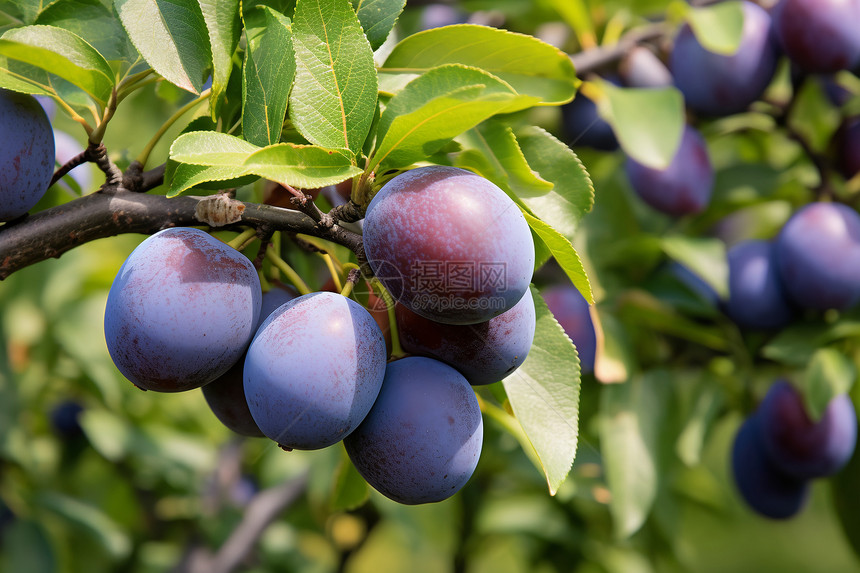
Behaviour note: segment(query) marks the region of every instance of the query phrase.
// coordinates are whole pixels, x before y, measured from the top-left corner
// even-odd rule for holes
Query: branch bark
[[[201,198],[189,196],[172,198],[128,191],[121,187],[107,187],[103,190],[7,224],[0,227],[0,280],[25,267],[50,258],[56,258],[79,245],[98,239],[126,233],[152,234],[168,227],[181,226],[198,226],[204,224],[195,217],[195,208]],[[319,237],[346,246],[363,258],[362,236],[338,226],[324,227],[303,213],[266,205],[245,203],[245,209],[236,226],[247,225],[258,229],[279,230]]]

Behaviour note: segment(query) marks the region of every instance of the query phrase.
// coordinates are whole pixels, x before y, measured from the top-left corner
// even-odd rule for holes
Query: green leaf
[[[248,176],[246,169],[231,167],[212,167],[180,163],[175,168],[170,181],[170,188],[166,197],[174,197],[194,187],[211,187],[204,184],[211,183],[222,183],[221,188],[239,187],[251,183],[256,180],[257,176]]]
[[[610,509],[617,538],[624,539],[639,530],[647,517],[656,498],[659,484],[659,471],[658,467],[660,426],[666,413],[665,382],[660,376],[652,373],[621,384],[609,384],[602,387],[599,429],[601,451],[603,456],[607,483],[611,492]]]
[[[8,30],[0,38],[0,55],[28,64],[63,79],[80,88],[102,106],[106,105],[115,84],[114,74],[104,57],[83,39],[68,30],[51,26],[36,25]]]
[[[59,493],[49,491],[38,497],[38,504],[62,517],[79,529],[87,532],[93,536],[106,551],[109,555],[116,559],[121,559],[128,556],[132,547],[131,541],[118,525],[104,513],[95,507]]]
[[[174,196],[195,185],[210,181],[224,181],[251,175],[262,177],[284,184],[306,188],[320,187],[337,183],[361,173],[360,169],[351,165],[350,158],[343,152],[312,146],[306,146],[283,143],[261,148],[231,135],[206,131],[198,131],[184,134],[177,138],[171,147],[170,159],[179,162],[171,187],[170,195]],[[213,169],[179,169],[185,164]]]
[[[678,456],[687,466],[692,467],[700,464],[705,442],[706,434],[711,424],[723,406],[722,395],[717,385],[705,383],[701,385],[695,397],[692,412],[678,436],[675,445],[675,450]]]
[[[47,532],[40,523],[24,519],[17,519],[4,527],[3,538],[4,546],[3,551],[0,555],[0,570],[11,572],[44,573],[55,573],[59,567],[56,553]]]
[[[359,473],[344,451],[342,449],[341,461],[337,468],[329,505],[330,510],[334,512],[351,511],[363,505],[369,497],[369,486]]]
[[[725,245],[722,241],[718,239],[691,237],[680,235],[674,235],[661,238],[661,247],[667,255],[685,266],[692,272],[700,277],[723,299],[728,299],[728,266]]]
[[[406,0],[351,0],[366,36],[373,50],[377,50],[385,41],[406,4]]]
[[[377,95],[377,80],[372,51],[349,0],[298,0],[293,23],[293,35],[297,69],[295,84],[290,97],[289,116],[296,128],[308,141],[321,147],[349,149],[356,154],[363,145],[373,119]]]
[[[536,289],[532,287],[536,312],[536,326],[534,342],[524,363],[502,382],[514,414],[525,433],[533,449],[531,457],[536,456],[547,479],[550,494],[554,496],[567,476],[575,458],[578,438],[580,380],[580,363],[575,348],[542,299]]]
[[[849,392],[857,376],[855,366],[848,358],[838,351],[832,348],[820,348],[813,355],[806,369],[801,387],[807,411],[813,421],[819,420],[830,402],[834,397]]]
[[[578,82],[573,64],[564,52],[533,37],[499,29],[466,24],[426,30],[408,37],[398,43],[379,72],[394,73],[421,74],[435,67],[447,64],[459,64],[479,68],[493,74],[512,86],[517,93],[534,96],[542,103],[555,105],[569,102],[575,94]]]
[[[206,131],[194,131],[180,136],[171,144],[170,155],[171,159],[181,163],[188,163],[196,165],[228,167],[242,167],[245,160],[253,153],[258,151],[260,147],[228,134]]]
[[[192,93],[199,93],[206,79],[204,73],[209,67],[212,60],[207,26],[198,0],[114,0],[114,6],[128,35],[138,51],[152,68],[168,81]]]
[[[547,181],[531,168],[522,151],[512,128],[502,122],[494,120],[487,120],[463,134],[460,140],[470,148],[458,155],[454,162],[455,166],[472,170],[480,174],[502,188],[519,198],[544,195],[553,189],[553,183]]]
[[[543,221],[532,216],[524,211],[523,213],[531,229],[537,233],[551,251],[554,258],[573,284],[590,304],[595,304],[589,281],[578,255],[569,240]]]
[[[860,481],[860,448],[855,448],[853,455],[846,465],[829,480],[832,484],[833,502],[843,531],[855,554],[860,558],[860,498],[857,494],[857,485]],[[852,397],[856,411],[859,395],[858,397],[856,391]]]
[[[13,18],[19,23],[29,24],[33,24],[42,12],[59,0],[4,0],[0,2],[0,14],[7,14]]]
[[[247,49],[245,53],[242,124],[243,135],[249,142],[262,146],[279,142],[286,112],[289,94],[296,70],[289,19],[267,7],[261,7],[246,16]]]
[[[264,148],[248,157],[245,163],[250,172],[270,180],[283,184],[304,188],[314,188],[333,185],[362,173],[361,169],[352,165],[349,157],[343,152],[334,151],[315,146],[305,146],[286,143],[282,143]]]
[[[59,0],[40,13],[35,23],[63,28],[72,32],[79,36],[95,48],[109,62],[115,61],[122,62],[121,72],[124,72],[138,62],[140,57],[131,43],[116,14],[100,0]]]
[[[581,220],[585,213],[591,210],[594,203],[594,188],[590,177],[582,163],[576,155],[569,147],[541,128],[535,127],[528,127],[518,133],[518,140],[523,153],[529,164],[542,178],[553,184],[553,189],[548,193],[538,196],[523,196],[522,201],[536,216],[544,221],[568,239],[572,241]]]
[[[477,69],[458,65],[444,65],[429,71],[411,82],[389,102],[379,121],[377,138],[380,142],[370,162],[369,169],[380,166],[379,171],[407,166],[417,161],[424,160],[453,138],[495,114],[510,111],[523,97],[516,94],[510,86],[492,75]]]
[[[686,18],[700,44],[707,50],[724,55],[731,55],[736,52],[742,39],[744,19],[743,3],[739,1],[729,1],[706,6],[693,8],[686,12]]]
[[[212,86],[209,102],[211,118],[216,119],[221,97],[226,90],[233,65],[232,58],[238,44],[241,31],[239,12],[240,3],[233,0],[198,0],[208,34],[212,60]]]
[[[815,352],[821,347],[841,339],[860,337],[860,322],[854,320],[842,319],[832,324],[818,323],[802,323],[790,325],[778,333],[762,350],[762,355],[769,359],[791,366],[803,367],[809,365]]]
[[[682,94],[675,88],[647,89],[620,88],[604,81],[600,81],[600,86],[605,94],[606,106],[599,106],[601,114],[611,125],[620,145],[626,154],[642,164],[657,169],[665,169],[671,162],[679,147],[686,118]]]

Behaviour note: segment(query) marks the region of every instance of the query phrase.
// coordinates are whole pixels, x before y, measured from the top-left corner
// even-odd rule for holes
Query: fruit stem
[[[273,235],[272,240],[269,247],[269,250],[273,250],[276,255],[280,258],[281,252],[281,235],[280,231],[276,231]],[[281,277],[280,269],[279,271],[278,267],[273,265],[270,271],[270,278],[275,281],[279,281]]]
[[[153,149],[164,135],[184,114],[209,97],[212,89],[207,89],[202,92],[200,96],[183,106],[172,115],[159,129],[138,157],[136,161],[140,164],[142,168],[145,167],[147,161]]]
[[[391,359],[403,358],[406,354],[403,350],[400,343],[398,330],[396,321],[395,308],[395,302],[391,296],[378,279],[375,278],[371,279],[371,287],[378,292],[380,297],[384,300],[388,314],[392,348],[391,355]]]
[[[290,280],[302,296],[303,295],[310,294],[310,290],[306,283],[301,278],[292,267],[291,267],[276,253],[274,249],[269,249],[266,253],[266,258],[286,276],[288,280]]]
[[[347,280],[343,288],[337,290],[340,290],[342,296],[348,297],[351,293],[355,285],[358,281],[360,277],[360,271],[357,269],[351,269],[348,274]]]
[[[343,285],[338,274],[331,256],[326,252],[319,253],[325,262],[333,280],[335,289],[339,291],[345,290],[347,287],[351,292],[352,287],[348,280],[347,285]],[[347,294],[343,296],[349,296],[349,292]]]
[[[272,288],[270,283],[266,278],[262,268],[257,270],[260,282],[262,291],[264,293],[268,292]]]
[[[249,228],[238,235],[226,244],[237,250],[241,251],[248,246],[257,233],[256,229]]]

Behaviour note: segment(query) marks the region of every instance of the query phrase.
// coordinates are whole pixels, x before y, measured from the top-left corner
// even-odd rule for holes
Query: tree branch
[[[153,234],[165,228],[177,226],[197,226],[204,224],[195,217],[195,209],[201,197],[188,196],[172,198],[128,191],[121,187],[107,187],[100,191],[4,225],[0,229],[0,280],[25,267],[62,254],[82,244],[98,239],[129,233]],[[236,224],[309,235],[329,240],[349,248],[363,260],[362,236],[335,225],[329,228],[318,224],[306,214],[267,205],[246,203],[241,218]]]
[[[576,69],[577,75],[581,77],[589,73],[594,72],[619,60],[636,45],[661,38],[670,32],[671,28],[666,22],[660,22],[632,29],[622,36],[616,44],[610,46],[593,48],[571,55],[570,57]]]
[[[191,556],[188,563],[178,569],[190,573],[232,573],[242,564],[270,524],[304,492],[308,479],[308,473],[304,472],[296,478],[281,485],[264,490],[255,495],[246,508],[242,519],[219,550],[213,555],[207,551],[197,551]]]

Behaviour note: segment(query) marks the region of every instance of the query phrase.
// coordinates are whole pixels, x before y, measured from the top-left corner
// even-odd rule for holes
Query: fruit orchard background
[[[745,333],[683,288],[667,283],[661,267],[669,257],[689,262],[713,257],[714,234],[728,241],[773,237],[795,207],[810,201],[817,167],[762,107],[749,113],[699,122],[715,171],[713,198],[704,214],[677,220],[656,213],[635,197],[625,176],[623,155],[573,146],[594,182],[595,204],[577,231],[575,245],[587,268],[606,340],[604,366],[626,383],[606,385],[587,373],[581,383],[578,453],[571,472],[555,496],[512,434],[494,420],[485,419],[484,449],[476,473],[460,493],[445,502],[417,507],[400,506],[369,490],[345,491],[337,486],[344,457],[341,447],[285,454],[267,440],[241,439],[217,422],[199,391],[171,394],[138,391],[114,368],[103,339],[105,298],[119,266],[143,237],[130,234],[88,243],[61,256],[24,268],[0,284],[0,442],[0,571],[187,571],[198,552],[215,551],[266,502],[260,493],[277,489],[292,502],[262,533],[240,571],[580,572],[851,572],[860,566],[848,538],[860,536],[860,494],[835,502],[830,480],[815,480],[810,501],[797,518],[776,522],[755,515],[740,501],[730,477],[729,452],[738,427],[793,357],[815,350],[804,330],[776,340]],[[677,22],[678,4],[660,1],[567,2],[563,0],[449,2],[464,18],[538,36],[575,54],[599,44],[611,47],[627,30],[648,25],[646,18]],[[154,133],[191,95],[162,81],[132,94],[112,120],[103,142],[117,164],[128,165]],[[808,81],[795,103],[794,126],[818,149],[825,149],[842,116],[819,83]],[[532,109],[526,120],[564,138],[558,106]],[[80,431],[59,429],[51,417],[57,407],[70,401],[81,405]],[[321,288],[329,276],[302,254],[289,259],[312,288]],[[395,32],[401,37],[420,28],[426,2],[408,3]],[[847,333],[839,339],[842,352],[856,360],[856,309],[839,318]],[[788,66],[783,60],[768,93],[777,99],[791,90]],[[56,184],[36,207],[37,211],[73,199],[73,194]],[[150,154],[161,163],[185,123],[177,123]],[[83,129],[59,112],[52,125],[85,144]],[[547,266],[533,280],[540,287],[564,281],[561,271]],[[857,459],[839,478],[860,487]],[[247,200],[262,200],[263,184],[241,189]],[[0,26],[16,25],[4,17],[11,2],[0,2]],[[857,78],[843,72],[842,81],[857,93]],[[98,187],[100,172],[87,164],[93,175],[89,192]],[[854,404],[860,404],[858,385],[853,386]],[[769,342],[769,359],[757,352]]]

